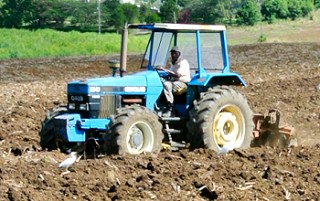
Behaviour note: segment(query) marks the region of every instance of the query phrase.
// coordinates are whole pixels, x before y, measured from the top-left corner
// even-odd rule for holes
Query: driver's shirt
[[[175,64],[171,64],[170,69],[172,71],[181,76],[178,78],[177,78],[172,79],[176,81],[180,81],[186,83],[187,83],[191,80],[190,67],[188,61],[185,59],[178,59],[178,60]]]

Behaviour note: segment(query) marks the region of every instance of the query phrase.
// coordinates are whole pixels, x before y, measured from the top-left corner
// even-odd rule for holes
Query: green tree
[[[261,6],[261,13],[264,17],[265,20],[272,23],[272,21],[276,18],[282,19],[286,19],[287,18],[289,13],[288,8],[288,4],[287,0],[264,0]]]
[[[320,0],[314,0],[314,5],[316,8],[320,8]]]
[[[302,16],[306,16],[313,11],[315,7],[314,8],[314,4],[313,0],[303,0],[302,3],[301,9],[302,13]]]
[[[137,6],[129,3],[123,3],[125,4],[121,4],[121,5],[125,19],[128,23],[133,23],[137,22],[137,21],[139,17],[139,11]]]
[[[192,0],[178,0],[176,1],[178,5],[178,6],[182,7],[186,7],[192,3],[194,1]]]
[[[148,12],[148,13],[145,18],[145,22],[148,23],[152,23],[161,22],[161,20],[160,16],[156,13],[152,12]]]
[[[2,3],[3,4],[0,8],[0,14],[1,12],[0,19],[0,25],[1,27],[12,28],[20,28],[24,25],[26,16],[29,15],[29,9],[31,4],[31,0],[3,0]]]
[[[42,28],[46,27],[53,28],[57,28],[61,29],[64,28],[64,24],[66,21],[66,19],[70,19],[72,24],[80,24],[81,27],[85,26],[85,24],[92,24],[93,21],[87,22],[91,19],[96,19],[96,14],[94,14],[96,11],[96,4],[89,4],[71,1],[69,0],[32,0],[32,4],[30,10],[30,14],[27,18],[31,27],[34,28]],[[93,24],[96,24],[96,20],[95,20]]]
[[[296,0],[294,1],[289,1],[288,4],[289,17],[293,20],[294,20],[302,16],[302,4],[301,0]]]
[[[174,22],[175,18],[176,20],[178,16],[178,9],[175,0],[165,0],[161,6],[160,9],[160,17],[162,22],[172,22],[170,23]]]
[[[151,10],[153,3],[155,3],[155,0],[151,1],[147,2],[149,3],[144,3],[140,6],[139,11],[139,21],[142,22],[151,23],[160,22],[161,20],[161,19],[157,13],[155,11]]]
[[[202,23],[213,24],[222,22],[224,17],[222,10],[223,8],[220,6],[224,4],[219,4],[220,1],[223,1],[221,0],[196,0],[191,2],[186,9],[188,9],[190,14],[190,18],[192,23]]]
[[[244,4],[238,9],[236,17],[238,21],[238,24],[243,25],[248,25],[252,26],[256,24],[259,20],[259,13],[257,5],[255,1],[256,0],[246,0],[245,4]]]
[[[105,5],[107,8],[107,12],[110,12],[111,14],[107,22],[108,26],[114,26],[114,27],[118,33],[121,30],[126,20],[129,23],[135,23],[139,18],[139,10],[137,6],[128,3],[120,4],[119,1],[113,0],[107,0]]]
[[[104,19],[107,26],[114,26],[114,22],[118,19],[113,19],[112,15],[113,16],[114,16],[118,15],[114,13],[117,8],[119,10],[118,6],[119,8],[121,5],[119,1],[120,0],[106,0],[102,3],[101,7],[106,11],[104,12],[106,15]],[[122,13],[122,10],[121,11]]]
[[[113,11],[111,15],[111,19],[109,25],[114,26],[117,32],[119,32],[123,26],[125,21],[125,17],[126,18],[123,12],[122,7],[118,6],[120,7],[116,7],[114,11]]]
[[[0,0],[0,12],[1,10],[1,9],[4,4],[2,0]],[[1,11],[0,14],[0,27],[1,25],[1,20],[3,17],[3,15]]]
[[[224,1],[220,1],[219,3],[223,9],[222,10],[223,15],[225,19],[228,19],[228,23],[231,24],[232,24],[232,19],[236,17],[237,12],[241,7],[241,6],[245,3],[243,2],[247,0],[228,0]]]
[[[140,4],[139,13],[139,20],[140,22],[144,22],[147,15],[150,9],[148,8],[147,4],[142,4],[141,6]]]
[[[45,10],[43,14],[46,19],[46,24],[50,26],[51,25],[55,27],[63,27],[64,25],[65,20],[71,15],[75,7],[74,4],[61,0],[46,0],[47,4]],[[40,1],[34,1],[37,2],[42,2]]]
[[[101,7],[105,8],[107,13],[111,13],[116,9],[122,5],[120,4],[119,0],[105,0],[105,1],[101,3]]]
[[[97,7],[96,3],[80,3],[78,2],[74,4],[75,6],[73,11],[71,15],[71,21],[72,25],[77,25],[75,26],[82,28],[80,29],[85,29],[90,27],[97,26],[97,19],[98,15],[97,11]],[[106,15],[102,14],[102,17],[100,18],[104,19]],[[102,13],[107,13],[105,12],[100,12]],[[102,10],[104,9],[102,8],[101,8]]]

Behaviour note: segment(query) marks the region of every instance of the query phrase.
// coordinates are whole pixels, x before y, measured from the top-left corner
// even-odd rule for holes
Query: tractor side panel
[[[247,86],[243,79],[236,73],[215,73],[213,74],[206,74],[205,76],[198,78],[197,77],[191,80],[191,82],[187,85],[193,86],[212,87],[218,85],[238,85]]]

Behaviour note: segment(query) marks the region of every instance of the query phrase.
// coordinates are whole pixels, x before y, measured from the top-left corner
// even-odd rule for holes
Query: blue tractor
[[[226,147],[237,148],[246,148],[251,146],[255,127],[254,116],[245,97],[235,90],[235,86],[246,86],[244,80],[236,73],[230,71],[225,26],[215,25],[207,25],[175,24],[155,23],[157,24],[125,25],[122,37],[120,65],[119,73],[116,72],[117,63],[113,65],[114,69],[113,76],[109,76],[69,82],[67,88],[68,104],[54,109],[50,112],[42,123],[40,134],[42,148],[50,150],[58,148],[62,150],[72,149],[85,150],[92,146],[108,153],[120,153],[139,154],[143,152],[159,152],[164,145],[176,149],[183,147],[197,148],[201,147],[219,151]],[[168,76],[166,72],[154,70],[156,66],[168,66],[170,49],[174,46],[178,46],[190,65],[192,77],[186,88],[175,95],[174,110],[174,116],[166,117],[162,115],[165,109],[165,100],[163,94],[163,84],[161,80]],[[141,71],[131,74],[125,75],[127,54],[127,38],[129,29],[136,29],[146,31],[151,35],[141,62]]]

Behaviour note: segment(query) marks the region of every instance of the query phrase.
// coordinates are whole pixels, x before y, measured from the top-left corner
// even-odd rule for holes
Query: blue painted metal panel
[[[79,123],[80,128],[85,130],[88,129],[94,129],[103,130],[107,130],[107,126],[108,126],[111,120],[106,118],[101,118],[97,119],[81,119],[81,121]]]
[[[197,56],[198,68],[199,76],[201,77],[206,73],[203,67],[202,68],[202,64],[201,57],[202,59],[201,51],[201,47],[200,32],[198,31],[196,31],[196,38],[197,52]]]
[[[54,123],[55,127],[55,132],[58,138],[60,138],[69,142],[85,142],[85,131],[80,129],[79,130],[78,123],[81,118],[79,114],[66,114],[55,117]]]
[[[69,93],[84,94],[88,94],[89,92],[89,87],[85,81],[71,81],[73,82],[69,82],[67,88],[67,92]]]
[[[163,84],[161,81],[159,74],[155,71],[148,71],[150,72],[147,77],[146,75],[147,87],[146,106],[149,109],[153,111],[154,109],[155,102],[157,101],[163,89]]]
[[[138,86],[145,87],[150,87],[154,86],[158,87],[163,85],[162,84],[158,74],[156,71],[142,71],[144,72],[140,72],[121,77],[108,77],[94,78],[85,80],[77,81],[73,81],[68,84],[68,93],[85,94],[89,94],[90,92],[90,87],[115,87],[118,89],[120,89],[124,87],[131,87],[129,86],[138,87]],[[120,91],[118,90],[112,90],[109,92],[110,94],[115,93]],[[151,80],[153,81],[148,81],[148,85],[146,80]]]
[[[240,76],[239,74],[235,73],[215,73],[213,74],[206,74],[202,76],[204,77],[196,78],[196,77],[191,80],[188,85],[201,86],[207,86],[210,81],[211,80],[215,78],[221,77],[222,78],[231,78],[240,83],[244,86],[247,86],[245,82]],[[218,82],[217,84],[219,84]],[[232,85],[231,83],[230,85]]]
[[[152,63],[151,63],[153,58],[151,57],[153,56],[152,52],[153,54],[154,40],[152,40],[154,37],[155,33],[153,31],[152,33],[149,40],[150,46],[149,45],[150,49],[149,55],[148,66],[148,70],[154,69],[153,68]]]
[[[220,33],[222,52],[223,56],[222,54],[224,66],[223,73],[229,73],[230,71],[229,61],[228,56],[228,49],[227,45],[226,32],[224,31]]]
[[[146,29],[151,30],[155,28],[153,24],[141,24],[137,25],[129,25],[129,28],[144,29]]]
[[[93,129],[102,130],[102,131],[106,130],[110,122],[110,119],[81,119],[80,114],[65,114],[57,116],[56,115],[54,122],[55,128],[55,134],[56,134],[58,138],[65,140],[69,142],[85,142],[86,140],[86,130]]]

